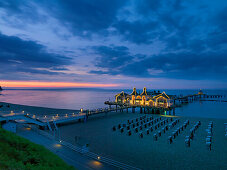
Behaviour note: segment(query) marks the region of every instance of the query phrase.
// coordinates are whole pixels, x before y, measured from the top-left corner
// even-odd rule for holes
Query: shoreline
[[[3,106],[1,107],[0,108],[0,115],[10,113],[12,110],[15,113],[22,113],[20,112],[24,111],[24,113],[34,114],[41,115],[45,115],[60,114],[58,115],[72,113],[77,113],[80,111],[78,110],[66,109],[50,108],[46,107],[32,106],[26,105],[16,104],[5,102],[0,102],[0,106]],[[9,105],[11,107],[6,107]]]
[[[35,112],[35,114],[42,115],[46,115],[51,114],[49,115],[56,114],[64,114],[73,113],[77,113],[81,110],[67,109],[53,108],[37,106],[27,105],[17,104],[5,102],[0,102],[0,106],[3,105],[3,107],[0,107],[0,117],[2,112],[7,112],[14,111],[16,114],[15,110],[19,110],[19,112],[25,111],[25,113]],[[170,116],[173,116],[187,118],[207,119],[222,120],[227,120],[227,118],[213,117],[205,117],[193,116],[175,115],[171,115]],[[100,116],[94,115],[90,118],[94,117],[98,117]],[[157,114],[145,114],[148,115],[159,115]],[[13,107],[11,107],[9,108],[5,106],[9,105]],[[161,115],[161,114],[158,116],[165,116],[165,115]],[[111,112],[111,114],[113,113],[117,113],[115,112]],[[131,113],[130,110],[129,113]],[[169,115],[166,115],[166,116],[169,116]],[[138,113],[140,112],[135,112]],[[102,115],[101,113],[100,115]]]

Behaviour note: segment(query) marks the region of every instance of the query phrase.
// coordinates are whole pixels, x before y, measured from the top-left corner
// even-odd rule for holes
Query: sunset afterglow
[[[68,82],[45,82],[29,81],[30,82],[22,81],[1,81],[0,84],[4,87],[36,87],[104,87],[102,88],[109,87],[116,87],[120,85],[118,84],[106,84],[90,83],[86,83]]]

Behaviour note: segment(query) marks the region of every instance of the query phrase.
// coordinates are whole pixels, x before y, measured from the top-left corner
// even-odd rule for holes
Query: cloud
[[[5,2],[0,2],[0,8],[7,12],[8,16],[17,16],[22,22],[27,23],[25,21],[32,23],[37,22],[46,22],[48,17],[52,17],[58,20],[60,25],[67,27],[73,34],[77,36],[88,37],[95,33],[99,33],[104,34],[107,30],[116,19],[117,13],[120,7],[124,6],[125,2],[121,0],[108,1],[104,0],[97,0],[93,1],[89,0],[61,0],[57,1],[53,0],[43,1],[44,0],[39,1],[11,0]]]
[[[127,47],[123,46],[96,46],[92,49],[96,52],[94,53],[100,56],[96,58],[96,60],[95,65],[98,67],[116,69],[114,68],[118,68],[124,65],[129,62],[133,59],[133,56],[131,56],[128,50],[129,50]]]
[[[158,22],[152,21],[148,22],[148,23],[140,21],[136,21],[132,22],[121,20],[122,21],[118,21],[114,24],[113,25],[116,29],[119,34],[123,37],[125,41],[129,41],[138,44],[151,44],[158,36],[158,34],[156,30],[158,28],[159,24]]]
[[[42,1],[9,0],[0,2],[0,14],[6,23],[12,24],[19,29],[23,29],[22,24],[38,24],[37,30],[45,28],[46,24],[55,23],[52,27],[63,28],[61,34],[65,36],[64,32],[70,31],[69,36],[73,36],[77,41],[69,41],[72,37],[59,41],[60,46],[69,45],[75,52],[78,48],[85,49],[77,61],[81,62],[80,68],[92,74],[109,76],[121,75],[132,77],[141,77],[148,78],[159,77],[175,79],[213,79],[226,80],[225,76],[226,72],[227,26],[227,17],[226,13],[227,7],[226,1],[217,0],[217,2],[203,0],[199,1],[194,0],[190,1],[170,0],[144,0],[127,2],[120,0],[113,1],[99,0],[94,1],[90,0],[69,0],[65,1],[61,0],[57,1],[54,0]],[[35,41],[25,41],[17,37],[0,34],[0,58],[3,66],[0,69],[1,73],[1,77],[7,77],[5,73],[19,74],[20,72],[33,74],[52,75],[61,75],[68,71],[67,66],[77,66],[72,64],[72,59],[65,56],[71,54],[70,50],[68,51],[61,51],[64,55],[55,54],[47,51],[45,46]],[[39,38],[41,39],[52,38],[47,36]],[[93,60],[92,64],[87,60]],[[17,34],[12,31],[11,35]],[[161,43],[162,47],[156,45]],[[93,51],[92,55],[89,50]],[[95,60],[90,59],[95,57]]]
[[[26,41],[14,36],[7,36],[0,33],[0,58],[1,64],[0,71],[3,76],[0,77],[3,78],[8,78],[7,74],[13,74],[18,72],[22,73],[41,74],[47,74],[51,75],[56,74],[54,75],[60,74],[62,74],[57,71],[61,70],[65,70],[67,65],[72,64],[71,60],[73,60],[71,58],[64,56],[48,52],[47,51],[46,47],[34,41]]]
[[[158,78],[162,77],[163,78],[188,79],[194,80],[203,79],[226,79],[227,69],[227,63],[226,52],[203,52],[199,53],[193,52],[187,52],[169,53],[157,55],[148,56],[144,56],[136,58],[137,55],[131,55],[126,47],[112,47],[103,46],[101,47],[96,47],[96,53],[100,55],[96,60],[97,61],[96,65],[100,70],[93,70],[89,73],[98,74],[123,75],[133,77]]]

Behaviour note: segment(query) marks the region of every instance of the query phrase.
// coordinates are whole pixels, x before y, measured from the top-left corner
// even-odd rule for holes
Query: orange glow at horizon
[[[5,87],[117,87],[120,85],[118,84],[105,84],[91,83],[87,83],[69,82],[47,82],[29,81],[0,81],[0,86]]]

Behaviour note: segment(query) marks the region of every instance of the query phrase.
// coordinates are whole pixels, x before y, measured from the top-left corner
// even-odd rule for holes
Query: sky
[[[227,88],[227,0],[221,0],[138,0],[51,0],[0,0],[0,85],[7,87],[93,87],[116,88],[141,88],[145,86],[151,89],[184,89]]]

